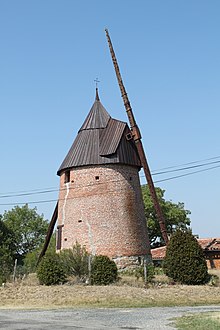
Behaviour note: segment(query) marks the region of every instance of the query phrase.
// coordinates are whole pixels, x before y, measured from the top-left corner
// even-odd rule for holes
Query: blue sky
[[[95,95],[95,86],[94,79],[99,78],[99,92],[102,103],[113,118],[127,121],[126,115],[110,57],[104,29],[108,28],[120,66],[121,72],[136,118],[141,130],[145,149],[152,173],[163,168],[199,161],[195,166],[220,160],[219,136],[220,106],[219,90],[220,86],[220,46],[219,42],[220,24],[220,2],[199,0],[110,0],[77,1],[63,0],[0,0],[0,106],[1,114],[0,213],[12,208],[15,203],[55,200],[58,196],[59,178],[56,173],[94,101]],[[185,208],[191,211],[191,221],[193,232],[201,237],[220,237],[219,214],[218,210],[220,191],[219,181],[220,167],[155,184],[166,191],[165,198],[174,202],[185,202]],[[51,216],[56,202],[30,204],[30,208],[36,206],[39,213],[43,213],[48,220]],[[46,188],[53,188],[54,192],[18,197],[4,198],[1,196],[22,191],[29,192],[36,190],[42,191]],[[219,165],[215,163],[190,170],[152,176],[155,181],[174,176]]]

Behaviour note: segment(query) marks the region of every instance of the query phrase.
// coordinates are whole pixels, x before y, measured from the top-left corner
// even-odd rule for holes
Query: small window
[[[58,227],[57,225],[57,233],[56,248],[58,250],[62,249],[61,248],[62,235],[62,231],[63,225],[59,225]]]
[[[127,133],[126,136],[126,138],[128,141],[132,139],[132,134],[131,133]]]
[[[70,171],[69,170],[65,172],[65,176],[64,183],[66,183],[70,182]]]
[[[98,181],[99,180],[99,176],[95,176],[95,180]]]

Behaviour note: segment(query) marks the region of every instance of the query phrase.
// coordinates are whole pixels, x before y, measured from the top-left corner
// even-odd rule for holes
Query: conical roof
[[[95,101],[77,135],[68,153],[60,167],[57,173],[59,175],[65,170],[72,168],[81,166],[96,165],[118,163],[141,167],[141,164],[135,144],[133,139],[128,139],[127,136],[130,132],[128,125],[124,122],[118,120],[112,119],[100,101],[98,94],[98,90],[96,88],[96,96]]]
[[[100,101],[98,93],[98,89],[96,87],[96,98],[94,103],[81,128],[80,127],[80,132],[81,130],[94,129],[99,129],[106,128],[107,125],[110,118],[110,116]]]

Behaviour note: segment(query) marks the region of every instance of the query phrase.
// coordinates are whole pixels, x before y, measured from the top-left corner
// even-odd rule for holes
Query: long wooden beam
[[[156,193],[154,185],[146,157],[141,139],[140,131],[135,120],[131,105],[126,92],[122,79],[117,61],[116,57],[110,37],[107,29],[105,29],[107,39],[116,75],[124,104],[126,110],[130,125],[132,135],[135,142],[144,171],[145,175],[149,188],[151,196],[157,216],[159,223],[162,236],[166,245],[168,244],[168,237],[166,228],[165,221],[158,199]]]
[[[46,236],[44,245],[40,254],[38,258],[37,265],[39,264],[42,258],[45,254],[47,250],[48,246],[50,242],[51,237],[53,233],[54,228],[57,220],[58,214],[58,202],[57,202],[48,228],[47,234]]]

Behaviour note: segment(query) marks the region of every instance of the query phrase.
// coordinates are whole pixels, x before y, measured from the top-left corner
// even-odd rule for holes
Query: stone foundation
[[[119,271],[122,271],[133,270],[138,267],[144,264],[144,263],[146,259],[146,263],[152,262],[152,260],[151,255],[144,255],[140,256],[123,256],[112,258],[112,259],[116,264]]]

